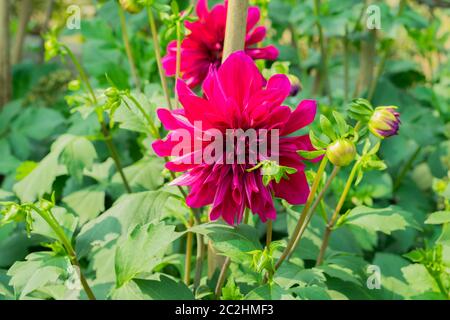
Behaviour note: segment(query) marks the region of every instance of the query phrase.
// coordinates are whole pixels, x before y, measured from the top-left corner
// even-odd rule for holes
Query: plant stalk
[[[184,281],[187,287],[190,283],[191,263],[192,252],[193,240],[193,233],[191,232],[187,232],[186,248],[185,267],[185,277]],[[193,220],[192,216],[188,224],[188,228],[192,227],[193,221]]]
[[[266,229],[267,227],[266,234],[266,247],[269,247],[272,241],[272,237],[273,221],[269,219],[268,219],[266,223]]]
[[[43,211],[36,206],[31,204],[32,209],[38,213],[47,223],[52,229],[58,237],[63,245],[66,252],[72,265],[77,267],[79,271],[80,281],[87,295],[90,300],[96,300],[96,298],[86,279],[81,271],[81,268],[77,258],[75,250],[74,250],[70,240],[69,240],[61,227],[56,219],[52,214],[51,210],[47,210]]]
[[[168,107],[172,109],[169,91],[166,78],[162,66],[160,48],[158,37],[158,33],[156,27],[155,21],[152,9],[149,5],[147,11],[150,28],[154,48],[155,56],[159,73],[161,83]]]
[[[311,188],[310,193],[305,204],[301,213],[299,219],[291,237],[288,242],[288,243],[281,256],[277,262],[275,266],[275,270],[277,270],[288,256],[289,252],[291,251],[294,244],[299,234],[307,216],[307,214],[314,198],[316,192],[319,184],[322,178],[324,170],[325,170],[328,160],[326,156],[324,156],[320,164],[319,168],[317,172]]]
[[[335,209],[333,214],[326,227],[322,243],[318,257],[316,262],[316,266],[320,266],[323,261],[324,256],[326,251],[331,233],[340,211],[344,203],[348,193],[351,187],[357,170],[360,162],[355,162],[353,167],[347,180],[346,184]]]
[[[298,245],[299,242],[304,232],[309,224],[314,213],[317,207],[323,198],[326,192],[329,188],[332,182],[339,171],[341,167],[335,166],[327,181],[325,185],[322,189],[319,194],[314,201],[314,202],[309,211],[307,216],[306,221],[302,226],[302,227],[295,241],[289,254],[289,258],[292,255]]]
[[[126,53],[130,67],[131,72],[132,76],[135,86],[139,89],[141,88],[141,84],[137,71],[130,44],[127,31],[126,20],[125,16],[124,11],[120,5],[118,5],[119,16],[120,20],[122,37],[125,48]]]
[[[97,113],[99,122],[101,126],[101,131],[110,154],[121,177],[125,188],[128,194],[132,192],[126,177],[123,170],[119,155],[115,146],[112,142],[112,138],[107,127],[106,126],[102,116],[98,111]],[[62,46],[71,59],[77,70],[83,83],[87,89],[92,99],[95,106],[99,104],[93,89],[85,72],[78,60],[68,46],[63,44]]]
[[[220,299],[222,288],[225,281],[226,276],[228,268],[231,263],[230,257],[229,259],[228,256],[225,260],[224,264],[222,266],[219,276],[216,286],[215,291],[215,295],[216,299]]]
[[[181,26],[180,21],[177,21],[176,26],[176,34],[177,40],[176,38],[177,43],[176,60],[176,65],[175,84],[180,79],[181,59]],[[176,89],[175,92],[175,107],[178,108],[178,94]]]

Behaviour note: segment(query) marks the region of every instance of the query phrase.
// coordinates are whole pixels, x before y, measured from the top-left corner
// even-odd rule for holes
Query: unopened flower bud
[[[68,90],[73,91],[78,91],[80,88],[80,81],[78,80],[73,80],[68,83]]]
[[[138,13],[143,9],[142,5],[137,1],[139,0],[120,0],[120,4],[124,10],[128,12],[133,14]]]
[[[104,93],[106,97],[113,99],[113,98],[117,98],[117,97],[119,94],[119,90],[117,88],[113,87],[110,87],[106,89]]]
[[[299,78],[294,75],[289,74],[288,77],[289,80],[291,84],[291,88],[290,91],[289,96],[295,96],[302,90],[302,86],[300,81]]]
[[[356,148],[353,142],[349,140],[345,139],[338,139],[327,147],[326,154],[331,163],[332,163],[336,166],[343,167],[348,165],[355,159],[356,155]]]
[[[397,134],[399,129],[400,123],[400,114],[396,111],[397,107],[393,106],[389,106],[387,107],[377,107],[373,113],[369,121],[368,126],[370,131],[376,136],[380,138],[384,138],[392,136]]]

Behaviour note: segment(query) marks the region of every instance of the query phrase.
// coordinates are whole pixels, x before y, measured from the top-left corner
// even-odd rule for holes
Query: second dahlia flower
[[[291,87],[288,78],[284,75],[275,75],[265,82],[252,59],[242,51],[231,55],[217,71],[213,67],[202,85],[203,97],[196,96],[183,81],[178,81],[177,90],[182,109],[170,111],[166,109],[158,109],[157,114],[166,129],[170,131],[166,139],[153,142],[153,148],[158,156],[172,156],[171,161],[165,164],[167,169],[177,172],[185,172],[173,184],[188,186],[190,191],[186,201],[190,207],[200,207],[212,204],[210,216],[212,221],[222,217],[230,226],[241,222],[245,207],[249,208],[264,221],[277,218],[272,196],[282,198],[293,204],[304,204],[309,194],[309,188],[304,170],[303,158],[298,155],[297,150],[313,150],[309,135],[295,136],[287,136],[313,122],[316,111],[316,102],[312,100],[303,100],[294,111],[281,104],[289,94]],[[268,159],[263,153],[252,154],[252,147],[269,136],[276,134],[276,140],[269,139],[267,155],[276,158],[280,167],[289,168],[282,178],[263,183],[262,169],[257,166]],[[229,139],[230,134],[239,131],[248,132],[252,129],[264,133],[240,143]],[[220,150],[211,153],[212,135],[215,141],[229,141],[232,147],[225,143],[223,156]],[[236,155],[244,157],[236,161]]]
[[[225,30],[227,11],[227,3],[215,5],[210,12],[208,9],[207,0],[199,0],[195,10],[199,19],[193,22],[186,21],[185,26],[190,32],[181,43],[181,63],[180,67],[181,77],[192,88],[202,83],[208,73],[211,66],[219,67],[221,63],[225,34]],[[273,46],[262,47],[260,48],[255,46],[265,38],[266,32],[266,28],[262,26],[255,27],[260,18],[260,12],[258,7],[252,6],[248,8],[247,28],[247,32],[245,44],[245,51],[252,59],[264,59],[275,60],[278,56],[278,50]],[[176,54],[177,48],[176,41],[173,41],[168,44],[166,56],[161,60],[167,76],[174,76],[176,72]]]

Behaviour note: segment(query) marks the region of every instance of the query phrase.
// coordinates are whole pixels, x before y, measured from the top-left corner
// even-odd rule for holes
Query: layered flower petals
[[[196,7],[196,11],[198,18],[195,22],[186,21],[185,26],[190,32],[183,40],[181,44],[181,61],[180,68],[181,78],[192,88],[197,86],[203,82],[209,71],[210,67],[218,68],[221,64],[224,44],[227,9],[227,3],[215,5],[210,11],[208,9],[207,0],[199,0]],[[260,18],[260,10],[256,7],[252,6],[248,8],[247,27],[247,33],[245,47],[246,53],[253,59],[266,59],[273,60],[278,57],[278,51],[274,46],[262,47],[255,47],[265,38],[266,32],[266,28],[261,26],[255,27]],[[167,76],[174,76],[176,72],[176,40],[168,43],[166,56],[163,57],[162,62],[163,67]]]
[[[211,67],[202,87],[204,93],[200,98],[183,82],[177,82],[177,92],[182,109],[170,111],[161,109],[157,111],[158,116],[166,129],[170,131],[166,139],[153,142],[153,148],[157,155],[172,158],[165,165],[170,171],[185,172],[171,183],[189,187],[189,194],[186,201],[189,206],[196,207],[211,205],[210,220],[222,218],[230,225],[234,225],[242,221],[245,208],[248,208],[264,222],[276,218],[273,196],[284,199],[292,204],[303,204],[309,195],[309,188],[304,171],[303,159],[297,152],[301,150],[314,150],[308,135],[298,136],[286,136],[313,122],[316,110],[316,101],[308,100],[301,102],[295,110],[282,105],[290,90],[290,82],[285,75],[275,75],[265,82],[251,58],[242,51],[232,54],[218,70]],[[263,179],[265,173],[260,169],[251,170],[256,164],[268,160],[276,162],[280,165],[295,168],[296,172],[278,181],[272,180],[268,182]],[[228,145],[219,144],[219,148],[210,153],[213,141],[232,142],[230,150]],[[255,151],[250,147],[262,141],[266,145],[266,154],[259,148]],[[248,130],[255,134],[253,140],[245,135]],[[237,132],[243,132],[245,136],[233,136]]]

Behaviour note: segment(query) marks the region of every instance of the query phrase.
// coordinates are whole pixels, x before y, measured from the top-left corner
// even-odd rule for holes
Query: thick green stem
[[[141,84],[137,71],[134,59],[132,53],[128,36],[125,16],[124,12],[121,6],[119,4],[118,6],[119,16],[120,20],[122,36],[125,48],[125,49],[130,66],[131,72],[135,86],[140,89],[141,88]]]
[[[61,227],[56,219],[51,212],[51,210],[42,210],[35,205],[31,205],[31,208],[41,216],[53,230],[61,242],[67,254],[72,265],[77,267],[79,271],[80,281],[87,295],[90,300],[96,300],[96,298],[86,279],[81,271],[80,265],[77,258],[75,250],[74,250],[70,240],[69,240]]]
[[[229,0],[228,3],[226,25],[225,37],[223,53],[222,62],[224,62],[228,56],[232,53],[236,51],[243,50],[245,45],[246,30],[248,7],[248,0]]]
[[[316,198],[307,215],[306,221],[303,225],[295,241],[289,254],[289,258],[292,255],[298,245],[298,244],[312,217],[317,207],[323,198],[326,192],[329,188],[332,182],[339,171],[340,167],[335,166],[327,181],[325,185],[322,189],[319,194]]]
[[[150,28],[151,34],[153,41],[153,45],[158,69],[161,83],[168,107],[172,109],[169,91],[166,78],[163,71],[161,57],[160,48],[156,26],[156,25],[152,9],[149,5],[147,11]]]
[[[97,112],[98,120],[101,126],[101,131],[110,154],[121,177],[125,188],[128,193],[132,192],[123,170],[120,159],[119,155],[115,146],[112,142],[112,138],[107,127],[106,126],[102,114],[99,112]],[[65,50],[68,55],[75,66],[78,72],[82,82],[91,96],[93,104],[97,107],[98,103],[96,96],[87,76],[83,68],[69,47],[63,44],[62,46]]]
[[[327,157],[323,157],[316,175],[311,188],[310,193],[305,204],[301,213],[299,219],[291,237],[288,242],[288,243],[281,256],[277,262],[275,266],[275,270],[277,270],[288,256],[299,234],[307,216],[307,214],[311,205],[318,187],[321,180],[328,161]]]
[[[335,223],[339,215],[339,213],[344,203],[349,191],[351,187],[360,162],[355,162],[353,167],[347,180],[346,184],[335,209],[333,214],[326,227],[322,243],[318,257],[316,262],[316,266],[320,266],[323,261],[326,249],[327,249],[330,236]]]

